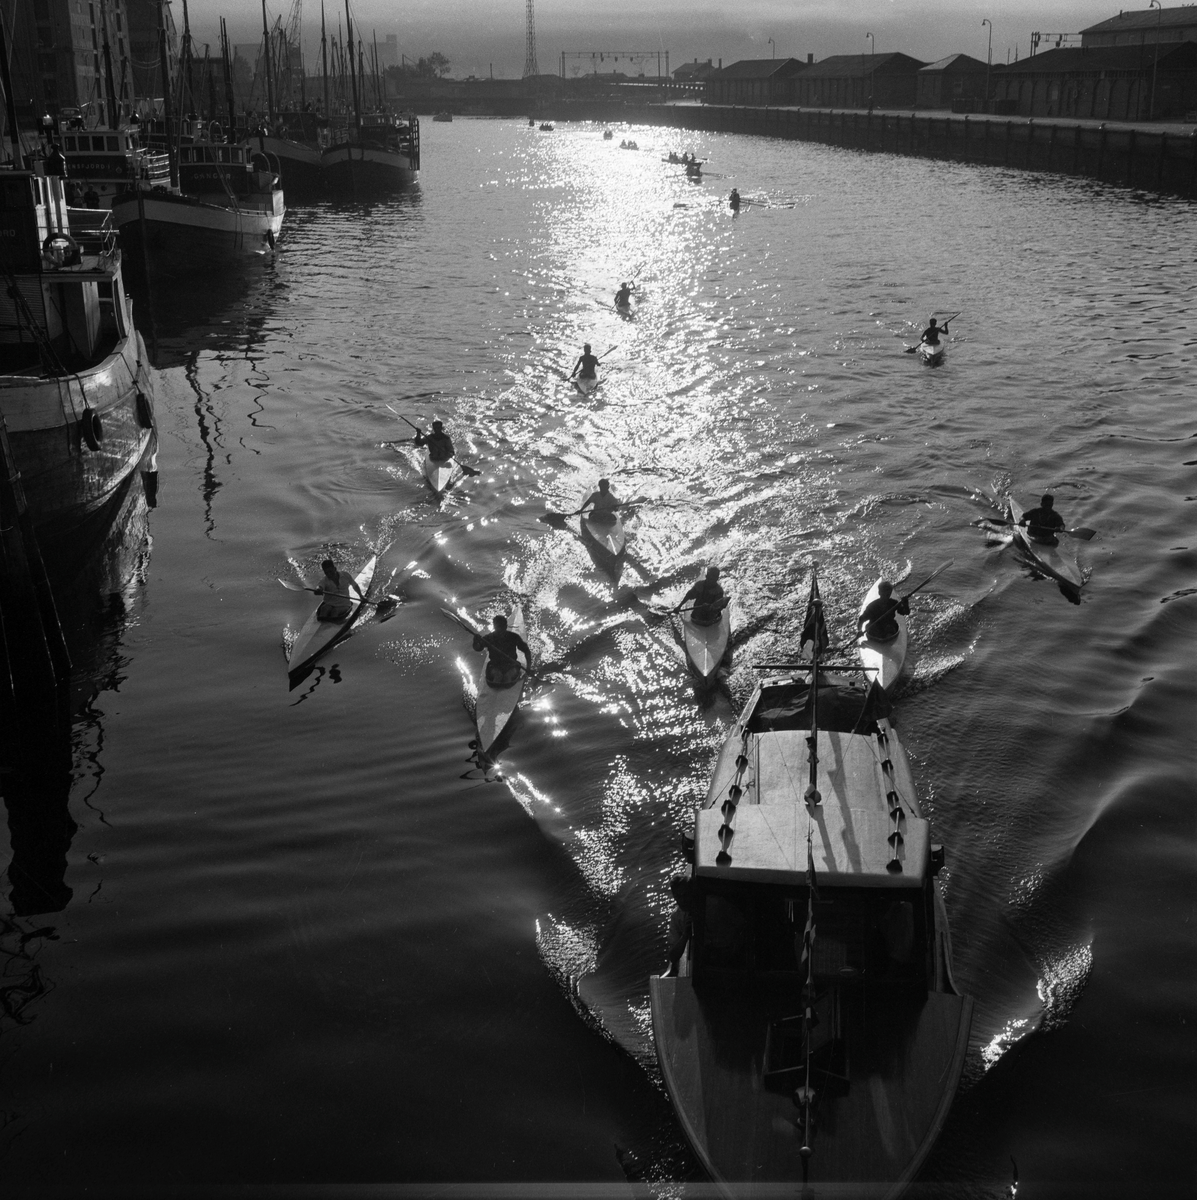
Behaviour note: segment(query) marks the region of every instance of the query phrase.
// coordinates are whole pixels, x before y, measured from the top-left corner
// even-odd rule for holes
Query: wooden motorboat
[[[476,696],[475,721],[478,733],[477,749],[483,755],[487,754],[502,734],[514,715],[523,693],[526,675],[522,662],[517,679],[511,684],[501,687],[490,686],[486,679],[486,656],[485,652],[476,676]],[[527,633],[522,609],[517,608],[508,616],[508,628],[523,637]]]
[[[1015,543],[1024,554],[1031,559],[1035,567],[1058,582],[1074,590],[1078,590],[1083,586],[1084,578],[1076,562],[1062,550],[1061,544],[1051,545],[1036,541],[1031,537],[1027,528],[1018,524],[1026,510],[1011,496],[1007,501]]]
[[[315,610],[304,624],[292,645],[288,659],[288,675],[292,687],[297,685],[317,659],[345,639],[365,607],[364,599],[358,601],[351,609],[349,615],[340,621],[319,621]],[[367,594],[377,565],[377,556],[371,556],[356,575],[355,581],[360,596],[364,598]]]
[[[719,622],[708,625],[695,624],[688,609],[683,613],[681,623],[685,653],[691,669],[702,683],[709,683],[715,677],[726,653],[730,636],[730,604],[721,611]]]
[[[762,679],[720,753],[705,801],[695,814],[692,867],[678,885],[670,972],[649,980],[655,1047],[669,1095],[692,1147],[725,1197],[773,1196],[792,1183],[796,1194],[898,1197],[917,1173],[944,1123],[958,1084],[967,1049],[973,1001],[958,994],[952,980],[950,935],[937,879],[944,852],[932,842],[906,756],[889,720],[885,693],[860,679],[854,663],[822,661],[817,637],[810,662],[771,668],[785,672]]]
[[[425,453],[422,463],[422,472],[429,487],[439,499],[464,476],[464,471],[455,458],[444,460],[435,460]]]
[[[858,644],[858,652],[862,666],[868,671],[868,678],[873,679],[886,691],[893,690],[903,670],[909,642],[909,618],[905,614],[894,612],[899,633],[892,639],[883,640],[867,635],[861,637]],[[860,613],[880,597],[878,580],[869,591],[862,603]],[[894,598],[895,607],[899,598]]]

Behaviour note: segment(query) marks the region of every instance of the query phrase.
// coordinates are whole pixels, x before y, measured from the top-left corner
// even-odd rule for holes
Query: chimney
[[[813,53],[808,53],[807,58],[807,64],[811,66],[814,62],[814,57]]]
[[[722,58],[719,59],[718,69],[722,70]]]

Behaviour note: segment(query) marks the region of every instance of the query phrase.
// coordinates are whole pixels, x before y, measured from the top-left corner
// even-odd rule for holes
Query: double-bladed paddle
[[[1079,527],[1072,529],[1059,528],[1051,530],[1052,535],[1061,534],[1082,540],[1089,541],[1096,535],[1097,530],[1087,527]],[[1011,519],[991,518],[983,518],[987,523],[995,525],[1020,527],[1018,523]]]
[[[520,662],[518,658],[503,651],[491,644],[486,633],[462,618],[458,614],[447,608],[441,608],[443,614],[467,632],[483,641],[489,653],[494,654],[512,664],[528,678],[543,682],[544,676],[534,671],[528,666]]]
[[[373,606],[377,608],[402,603],[403,598],[392,594],[384,594],[380,599],[374,600],[370,599],[365,596],[358,596],[358,602]],[[320,589],[314,589],[276,576],[278,582],[290,591],[309,592],[318,595],[326,594]]]
[[[600,362],[604,359],[611,353],[618,348],[618,344],[615,344],[596,359],[596,362]],[[566,378],[572,382],[578,369],[578,365],[575,365],[574,371]]]
[[[876,624],[884,620],[892,614],[899,604],[906,600],[925,587],[954,564],[954,560],[946,560],[918,585],[895,601],[891,600],[891,606],[885,613],[869,622],[861,631],[862,636],[867,638],[869,630]]]
[[[459,456],[454,455],[454,459],[465,475],[477,477],[481,475],[480,471],[464,462]],[[396,410],[390,404],[385,405],[412,428],[416,431],[416,434],[422,437],[423,433],[422,429]],[[381,444],[415,443],[416,438],[406,438],[389,441]]]
[[[568,518],[581,515],[587,510],[584,508],[568,513],[561,513],[550,510],[543,514],[537,519],[542,522],[559,528]],[[649,501],[646,497],[636,497],[631,500],[620,503],[614,511],[642,507]]]
[[[945,319],[938,327],[942,332],[947,332],[947,327],[953,319],[954,320],[961,315],[961,312],[957,312]],[[904,349],[903,353],[910,354],[918,350],[922,343],[922,341]]]

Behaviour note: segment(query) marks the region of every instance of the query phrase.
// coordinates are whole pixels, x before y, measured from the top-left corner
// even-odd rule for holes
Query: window
[[[117,137],[113,136],[106,136],[106,149],[109,151],[118,151],[120,147]]]

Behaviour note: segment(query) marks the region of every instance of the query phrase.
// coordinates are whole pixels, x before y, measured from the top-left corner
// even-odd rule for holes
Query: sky
[[[799,57],[869,52],[868,32],[873,32],[877,54],[898,50],[928,62],[960,51],[985,60],[989,32],[982,19],[993,21],[993,62],[1028,54],[1031,32],[1074,32],[1118,14],[1118,6],[1105,0],[1043,0],[1039,3],[1001,4],[975,0],[949,0],[937,6],[922,0],[709,0],[536,0],[537,59],[541,72],[557,73],[562,51],[669,51],[670,69],[695,58],[730,63],[741,58]],[[494,74],[498,77],[518,77],[524,72],[526,0],[351,0],[354,20],[366,33],[397,34],[401,52],[414,59],[438,50],[449,58],[453,76]],[[187,0],[196,41],[216,44],[218,16],[226,16],[234,43],[251,43],[261,38],[261,0]],[[318,53],[320,0],[301,0],[305,50],[313,62]],[[267,14],[288,19],[294,0],[267,0]],[[344,0],[325,0],[327,21],[344,20]],[[171,0],[177,23],[181,23],[181,0]],[[656,75],[656,58],[644,72]]]

